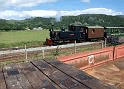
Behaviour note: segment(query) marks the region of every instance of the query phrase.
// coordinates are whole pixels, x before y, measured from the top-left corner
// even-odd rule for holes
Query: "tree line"
[[[100,14],[80,14],[82,15],[74,16],[62,16],[60,19],[60,21],[57,21],[56,18],[48,18],[38,17],[34,17],[28,18],[24,20],[10,20],[0,19],[0,30],[8,31],[13,30],[26,30],[24,29],[28,28],[32,30],[33,28],[42,27],[44,29],[50,29],[52,24],[53,26],[54,24],[54,28],[56,29],[60,29],[60,27],[63,27],[67,29],[68,28],[68,24],[69,25],[72,23],[78,22],[82,23],[83,26],[103,26],[107,27],[112,26],[124,26],[124,16],[115,16]]]

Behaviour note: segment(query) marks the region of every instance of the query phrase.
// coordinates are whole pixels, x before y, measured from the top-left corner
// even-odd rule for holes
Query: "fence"
[[[84,52],[80,53],[67,56],[57,58],[59,59],[59,60],[65,63],[74,65],[74,66],[79,68],[82,69],[86,69],[90,67],[97,66],[101,64],[105,63],[109,61],[113,61],[118,59],[124,57],[124,45],[119,45],[117,46],[104,48],[102,49],[89,52]]]
[[[124,57],[124,45],[118,45],[120,46],[116,46],[114,49],[114,60],[116,60],[120,58]]]
[[[11,62],[9,61],[13,62],[29,60],[36,59],[44,59],[44,58],[49,60],[54,59],[58,58],[57,57],[57,56],[64,55],[72,54],[84,51],[92,50],[102,48],[104,44],[102,43],[104,42],[93,42],[77,43],[76,42],[71,44],[65,45],[51,46],[43,47],[31,48],[27,48],[25,44],[25,49],[8,50],[4,51],[0,51],[0,62],[6,62],[4,61]]]

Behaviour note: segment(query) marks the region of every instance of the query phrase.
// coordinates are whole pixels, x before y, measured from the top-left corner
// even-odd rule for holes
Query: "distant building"
[[[39,27],[37,28],[33,28],[33,30],[43,30],[43,28]]]
[[[24,28],[29,31],[30,29],[27,27],[28,28]]]

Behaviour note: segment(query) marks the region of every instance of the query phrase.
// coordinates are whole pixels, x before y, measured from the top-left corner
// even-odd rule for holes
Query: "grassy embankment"
[[[21,47],[21,48],[25,46],[26,43],[27,47],[31,47],[42,46],[46,39],[47,38],[49,38],[49,30],[43,30],[41,31],[16,31],[4,32],[0,32],[0,48],[6,48],[17,47]]]

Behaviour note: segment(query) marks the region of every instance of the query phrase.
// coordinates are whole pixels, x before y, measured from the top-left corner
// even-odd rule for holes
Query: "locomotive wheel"
[[[76,40],[77,43],[81,43],[83,41],[81,40]]]
[[[72,43],[76,42],[73,40],[68,41],[71,43]]]

